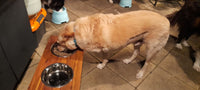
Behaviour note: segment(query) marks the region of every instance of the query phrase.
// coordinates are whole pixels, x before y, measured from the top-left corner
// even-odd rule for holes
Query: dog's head
[[[54,10],[59,11],[64,5],[64,1],[66,0],[51,0],[51,2],[49,4],[49,8],[53,9]]]
[[[58,46],[57,47],[59,51],[64,51],[66,49],[73,50],[77,49],[77,48],[74,37],[74,22],[71,22],[65,26],[63,32],[62,30],[58,37],[57,44],[58,42]]]

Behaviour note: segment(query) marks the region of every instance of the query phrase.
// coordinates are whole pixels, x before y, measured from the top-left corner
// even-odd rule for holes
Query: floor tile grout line
[[[104,10],[109,9],[115,6],[114,5],[114,3],[113,5],[112,3],[110,7],[106,7],[102,9],[99,9],[91,5],[92,4],[88,2],[84,2],[95,9],[100,13],[102,13]]]
[[[66,7],[67,9],[68,10],[80,18],[81,16],[78,15],[72,12],[74,10],[70,10],[72,9]],[[92,7],[94,9],[98,11],[94,13],[96,13],[100,12],[100,11],[89,4],[88,6]],[[87,5],[87,3],[82,1],[81,2]]]
[[[168,52],[160,61],[157,65],[157,66],[160,65],[161,61],[162,63],[163,61],[170,53],[173,49],[174,47],[172,49],[168,51]]]
[[[102,62],[101,61],[101,59],[90,53],[86,51],[88,54],[95,58],[96,61],[100,61],[98,63]]]
[[[103,56],[102,59],[97,57],[97,56],[94,55],[88,52],[90,55],[96,59],[97,59],[97,62],[98,60],[100,64],[103,59]],[[108,58],[105,58],[109,60],[110,57],[111,59],[112,55],[113,57],[116,53],[119,53],[117,52],[115,53],[114,54],[114,55],[112,54],[109,58]],[[109,63],[109,62],[108,61],[108,63]]]
[[[115,73],[115,74],[125,81],[135,89],[136,89],[136,87],[132,85],[129,81],[124,78],[123,77],[123,76],[119,74],[114,71],[108,66],[106,66],[110,71],[111,69],[111,72]]]
[[[89,52],[87,53],[89,54],[96,59],[97,59],[97,61],[101,62],[102,59],[97,57]],[[122,50],[124,48],[120,49],[120,50],[115,52],[108,58],[107,59],[111,58]]]
[[[99,12],[101,11],[101,10],[93,6],[88,2],[82,2],[84,3],[91,7],[95,9]]]
[[[96,69],[96,67],[94,67],[84,75],[80,78],[82,79],[88,75],[90,73]]]
[[[28,67],[28,69],[34,67],[34,66],[39,64],[40,63],[36,63]]]
[[[135,87],[137,88],[142,84],[145,79],[149,77],[149,75],[151,75],[154,70],[155,72],[156,67],[157,69],[156,64],[152,71],[149,72],[146,76],[147,77],[143,77],[145,78],[141,80],[141,82]],[[153,63],[152,62],[152,64],[153,64]]]
[[[87,4],[91,7],[95,9],[96,10],[98,11],[95,13],[101,13],[105,10],[109,8],[111,8],[115,6],[113,5],[109,6],[111,7],[105,8],[101,10],[97,8],[92,6],[89,2],[85,2],[81,1],[82,3]],[[80,18],[80,16],[79,16],[73,12],[71,11],[74,11],[69,8],[67,8],[69,11]]]
[[[109,58],[111,58],[121,51],[123,49],[125,48],[123,48],[113,53]]]
[[[145,76],[147,77],[144,77],[141,81],[136,87],[137,90],[138,88],[141,84],[142,84],[144,80],[146,80],[153,71],[153,70],[150,72],[148,72],[150,73]],[[155,68],[156,68],[156,67],[155,66]]]
[[[107,8],[104,8],[106,9],[99,11],[102,13],[104,13],[105,10],[114,8],[114,11],[118,14],[120,14],[120,12],[116,9],[114,3],[111,7]],[[115,14],[113,13],[109,12],[111,13],[109,14]]]
[[[79,18],[81,17],[76,14],[77,13],[72,12],[74,11],[68,8],[66,9],[69,11],[73,14]]]
[[[74,10],[70,10],[72,9],[66,7],[67,9],[67,11],[69,11],[73,14],[77,16],[79,18],[81,17],[72,11]]]
[[[36,63],[32,65],[31,64],[34,59],[33,57],[32,59],[28,68],[28,69],[31,68],[37,64],[39,63]],[[35,50],[34,49],[34,53],[38,55],[40,58],[41,60],[41,57],[37,51]]]
[[[41,57],[41,56],[35,49],[36,54]]]
[[[167,53],[163,58],[162,57],[158,63],[152,62],[152,65],[153,63],[156,67],[157,66],[169,55],[171,50],[168,52]]]

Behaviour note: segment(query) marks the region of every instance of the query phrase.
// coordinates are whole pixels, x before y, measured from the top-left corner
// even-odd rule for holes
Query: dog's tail
[[[177,23],[177,15],[178,11],[175,12],[166,16],[169,21],[170,21],[170,25],[173,26]]]
[[[170,22],[171,26],[173,26],[177,23],[183,22],[185,21],[181,18],[185,17],[185,14],[187,17],[187,13],[184,12],[189,10],[189,8],[187,8],[192,6],[190,6],[191,4],[190,5],[191,1],[189,0],[185,0],[185,2],[183,6],[182,6],[180,10],[166,16]]]

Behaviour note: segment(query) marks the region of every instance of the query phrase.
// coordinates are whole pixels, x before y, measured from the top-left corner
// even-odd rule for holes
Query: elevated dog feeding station
[[[56,56],[51,53],[51,46],[56,42],[57,38],[56,36],[51,36],[49,41],[45,49],[40,61],[29,86],[28,90],[79,90],[80,88],[80,84],[82,68],[83,58],[83,52],[78,50],[73,53],[65,58]]]

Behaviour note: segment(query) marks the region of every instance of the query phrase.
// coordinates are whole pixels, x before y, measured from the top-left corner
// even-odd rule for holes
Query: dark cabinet
[[[29,22],[24,2],[24,0],[1,0],[0,13],[0,90],[13,90],[20,81],[30,61],[30,58],[38,44],[37,43],[36,37],[35,33],[32,33]]]
[[[12,70],[8,62],[7,61],[6,57],[3,51],[1,45],[0,48],[0,86],[1,90],[13,90],[15,86],[15,85],[17,82],[15,75],[14,75]]]

